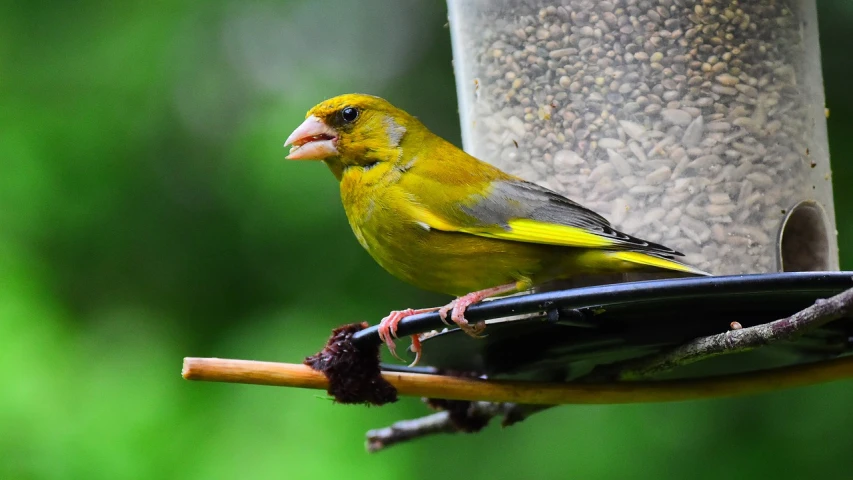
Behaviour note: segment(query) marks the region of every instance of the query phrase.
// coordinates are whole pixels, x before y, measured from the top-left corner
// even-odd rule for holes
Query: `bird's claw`
[[[389,350],[394,357],[401,361],[406,361],[396,354],[394,339],[398,338],[397,331],[400,322],[407,317],[418,314],[437,310],[436,308],[418,309],[417,310],[409,309],[398,311],[393,311],[379,322],[378,333],[381,340],[387,345]],[[418,335],[413,335],[411,348],[415,355],[415,359],[410,366],[416,365],[420,359],[421,355],[421,343]]]
[[[460,329],[468,335],[472,337],[477,339],[481,339],[486,336],[481,334],[485,327],[485,322],[481,321],[474,324],[470,324],[460,325]]]
[[[444,306],[439,308],[430,308],[414,310],[408,309],[392,312],[381,320],[378,327],[378,333],[382,342],[386,344],[392,355],[400,361],[405,361],[397,354],[394,339],[398,338],[397,329],[400,322],[409,316],[438,310],[439,315],[442,321],[449,326],[457,325],[462,331],[474,338],[483,338],[482,332],[486,326],[484,320],[470,325],[464,316],[467,307],[483,299],[485,294],[506,290],[509,286],[502,286],[486,291],[476,292],[460,297]],[[410,366],[416,365],[421,357],[421,343],[418,335],[413,335],[411,348],[415,355],[415,360]],[[448,313],[452,322],[447,321]]]
[[[422,351],[420,338],[419,335],[413,335],[412,338],[411,350],[415,353],[415,358],[413,362],[408,367],[413,367],[417,365],[420,360]]]
[[[474,338],[483,338],[482,332],[485,328],[485,322],[481,321],[471,325],[464,316],[465,311],[470,304],[475,302],[467,301],[466,297],[460,297],[444,306],[439,309],[439,315],[441,319],[446,325],[451,326],[456,325],[465,333]],[[453,323],[447,321],[448,312]]]
[[[396,326],[393,321],[394,314],[399,313],[395,311],[382,319],[379,324],[378,331],[379,336],[382,342],[386,344],[391,354],[400,361],[404,361],[396,352],[396,348],[393,339],[396,338]]]
[[[458,301],[454,300],[449,303],[438,310],[440,318],[443,323],[448,326],[453,326],[453,323],[447,321],[447,317],[450,312],[455,309],[455,307],[457,302]]]

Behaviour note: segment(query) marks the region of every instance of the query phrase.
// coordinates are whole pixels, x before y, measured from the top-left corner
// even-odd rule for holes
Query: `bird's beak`
[[[337,146],[338,135],[336,131],[328,126],[315,116],[311,115],[295,130],[291,133],[284,144],[285,147],[291,146],[291,150],[286,158],[292,160],[321,160],[338,155]]]

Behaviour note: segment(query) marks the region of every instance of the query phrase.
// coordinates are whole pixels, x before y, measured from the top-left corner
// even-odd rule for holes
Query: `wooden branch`
[[[400,395],[458,400],[547,405],[570,404],[610,404],[664,402],[755,394],[786,388],[798,387],[853,378],[853,356],[828,361],[749,373],[684,380],[603,383],[591,384],[486,380],[435,375],[397,372],[383,372],[383,377],[397,389]],[[188,358],[184,358],[183,378],[193,380],[239,383],[321,389],[326,389],[328,384],[324,375],[304,365],[211,358]]]

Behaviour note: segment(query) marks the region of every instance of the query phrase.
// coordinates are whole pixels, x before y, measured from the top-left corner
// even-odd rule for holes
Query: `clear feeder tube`
[[[815,0],[448,0],[464,147],[468,152],[509,172],[559,192],[606,216],[618,229],[684,252],[686,262],[715,274],[764,273],[782,271],[838,270],[838,256],[818,38]]]

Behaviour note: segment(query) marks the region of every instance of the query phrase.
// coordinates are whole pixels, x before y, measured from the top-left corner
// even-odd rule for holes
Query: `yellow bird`
[[[357,240],[382,267],[397,277],[423,289],[459,297],[442,308],[393,311],[380,322],[380,336],[396,356],[393,340],[399,321],[416,313],[438,310],[444,321],[449,311],[451,320],[467,333],[477,336],[485,325],[469,325],[464,316],[467,307],[486,298],[515,293],[546,282],[602,273],[674,271],[683,274],[708,275],[673,259],[680,252],[616,231],[605,218],[553,191],[511,175],[468,154],[428,130],[419,120],[383,99],[363,94],[348,94],[332,98],[312,108],[301,125],[287,139],[284,147],[291,146],[288,160],[323,160],[339,181],[343,206]],[[417,363],[421,350],[418,336],[412,338]]]

